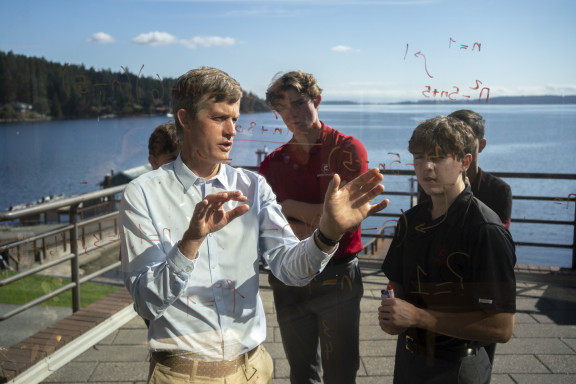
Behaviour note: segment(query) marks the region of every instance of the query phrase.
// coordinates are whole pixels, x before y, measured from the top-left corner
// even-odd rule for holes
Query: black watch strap
[[[320,241],[325,244],[332,247],[338,244],[340,240],[333,240],[326,237],[320,230],[320,228],[317,228],[316,233],[317,231],[317,236]]]

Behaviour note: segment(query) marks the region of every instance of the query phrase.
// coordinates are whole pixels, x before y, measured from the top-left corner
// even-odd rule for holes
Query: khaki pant
[[[247,364],[240,365],[236,373],[223,377],[210,377],[197,375],[194,370],[188,374],[177,372],[173,372],[170,367],[161,364],[152,359],[150,363],[150,371],[149,384],[246,384],[270,384],[273,374],[273,362],[271,357],[262,345],[258,347],[258,351],[250,357]]]

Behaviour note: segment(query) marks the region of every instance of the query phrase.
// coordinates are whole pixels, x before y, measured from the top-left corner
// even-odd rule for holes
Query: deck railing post
[[[70,205],[70,217],[69,215],[70,224],[73,224],[73,227],[70,231],[70,240],[71,250],[75,257],[71,259],[71,280],[76,285],[72,289],[72,308],[74,313],[80,310],[80,298],[79,265],[78,229],[78,208],[79,204]]]
[[[576,270],[576,195],[574,198],[575,202],[574,207],[574,215],[573,230],[572,251],[572,270]],[[570,201],[571,200],[568,200],[568,205]],[[570,199],[570,196],[567,198]]]

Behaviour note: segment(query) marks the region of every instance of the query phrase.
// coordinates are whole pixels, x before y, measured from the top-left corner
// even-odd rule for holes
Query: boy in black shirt
[[[486,147],[487,141],[485,137],[485,121],[481,115],[474,111],[470,110],[456,110],[448,116],[457,118],[463,121],[472,128],[475,136],[477,146],[476,151],[472,153],[472,162],[467,172],[473,194],[477,198],[489,207],[497,214],[504,225],[509,229],[511,219],[512,201],[512,192],[510,186],[503,180],[481,169],[478,165],[478,155]]]
[[[398,224],[396,234],[383,264],[383,269],[396,293],[396,298],[384,298],[379,309],[380,326],[386,333],[399,335],[394,376],[394,383],[462,383],[473,378],[479,383],[489,383],[491,375],[491,364],[483,346],[490,343],[507,342],[513,333],[515,312],[515,288],[514,265],[516,260],[514,244],[510,234],[493,211],[473,196],[469,186],[465,182],[465,174],[471,163],[476,144],[472,128],[456,118],[440,116],[423,122],[415,129],[409,144],[409,150],[414,156],[414,166],[419,183],[430,198],[406,212]]]

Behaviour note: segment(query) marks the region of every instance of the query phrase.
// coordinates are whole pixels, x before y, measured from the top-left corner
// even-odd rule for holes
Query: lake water
[[[168,120],[164,117],[105,119],[0,124],[0,179],[2,183],[0,198],[0,211],[12,205],[38,200],[44,196],[63,194],[67,196],[97,190],[104,176],[112,170],[116,172],[147,163],[147,139],[155,126]],[[486,134],[488,145],[480,157],[480,164],[483,169],[496,172],[527,172],[576,173],[576,105],[476,105],[472,107],[483,115],[487,123]],[[320,105],[320,118],[329,126],[361,140],[367,149],[371,167],[385,164],[387,169],[410,169],[411,156],[407,150],[408,139],[419,121],[468,106],[444,105]],[[266,147],[270,152],[290,138],[281,120],[270,113],[244,114],[240,117],[238,131],[231,156],[233,165],[257,165],[256,150]],[[568,226],[546,227],[514,223],[514,218],[574,220],[574,204],[558,201],[541,203],[514,201],[511,231],[516,241],[573,242],[573,228]],[[508,179],[514,195],[533,195],[544,194],[565,199],[570,193],[576,193],[576,181],[557,181],[551,182]],[[569,267],[571,263],[571,250],[518,247],[518,263]],[[387,176],[383,182],[388,190],[408,191],[410,187],[409,179]],[[392,197],[389,211],[394,212],[409,208],[408,199]],[[369,228],[380,224],[372,219],[363,226]]]

